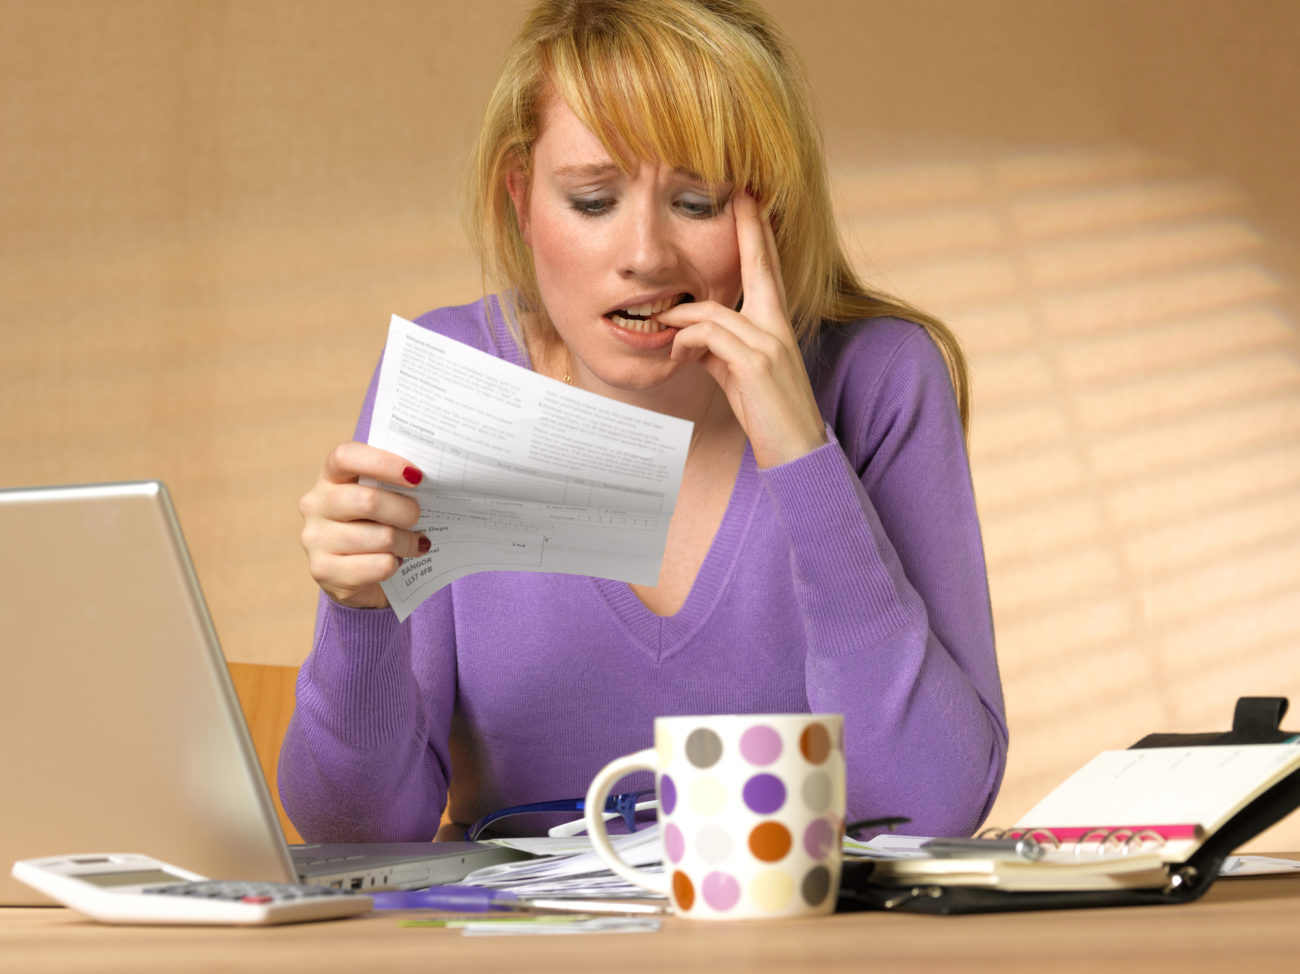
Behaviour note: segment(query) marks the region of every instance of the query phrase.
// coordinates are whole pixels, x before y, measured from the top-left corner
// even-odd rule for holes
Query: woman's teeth
[[[636,332],[649,333],[654,333],[664,330],[664,326],[652,318],[630,318],[624,317],[617,311],[608,316],[619,327]]]
[[[609,313],[609,318],[620,327],[636,332],[647,333],[654,333],[665,330],[665,326],[654,320],[652,316],[667,310],[684,298],[682,294],[632,306]]]

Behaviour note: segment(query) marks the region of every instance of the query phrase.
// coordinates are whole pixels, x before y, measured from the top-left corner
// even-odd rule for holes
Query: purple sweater
[[[914,834],[968,835],[985,819],[1004,771],[1007,738],[981,541],[964,442],[947,372],[938,350],[919,326],[892,318],[828,327],[806,360],[831,441],[805,457],[761,472],[747,448],[724,518],[685,604],[671,618],[652,615],[622,582],[567,574],[488,572],[462,578],[424,602],[403,625],[387,610],[349,610],[322,596],[313,651],[300,670],[296,710],[281,751],[279,781],[284,807],[308,840],[427,840],[435,835],[450,792],[450,816],[463,824],[505,805],[582,796],[597,769],[615,757],[651,746],[655,715],[762,712],[832,712],[845,714],[849,821],[882,815],[909,815]],[[480,303],[427,313],[417,323],[526,367],[524,354]],[[356,434],[365,440],[376,387],[371,383]]]

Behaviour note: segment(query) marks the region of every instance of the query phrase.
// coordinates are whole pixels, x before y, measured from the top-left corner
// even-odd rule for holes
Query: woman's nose
[[[628,218],[621,235],[619,262],[619,273],[625,277],[652,277],[672,267],[675,262],[676,249],[671,238],[671,229],[665,216],[654,203],[647,203],[643,205],[628,208]]]

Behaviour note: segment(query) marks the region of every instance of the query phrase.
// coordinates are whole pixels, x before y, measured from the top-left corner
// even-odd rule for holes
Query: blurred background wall
[[[817,95],[846,233],[869,278],[948,318],[966,345],[974,374],[973,470],[982,515],[1013,747],[994,822],[1010,822],[1099,748],[1122,747],[1149,731],[1226,729],[1239,694],[1300,696],[1300,237],[1299,3],[1284,0],[768,0],[805,56]],[[460,224],[461,171],[496,62],[526,3],[502,0],[0,0],[0,486],[158,477],[170,484],[229,659],[297,665],[308,651],[315,594],[297,542],[297,503],[331,446],[350,435],[362,391],[382,348],[388,317],[478,297],[481,287]],[[1256,847],[1300,850],[1300,821],[1286,822]]]

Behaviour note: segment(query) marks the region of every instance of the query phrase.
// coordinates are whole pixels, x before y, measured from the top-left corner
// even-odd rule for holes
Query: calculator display
[[[184,877],[159,869],[109,873],[91,873],[77,875],[78,879],[93,885],[104,887],[141,885],[157,883],[188,882]]]

